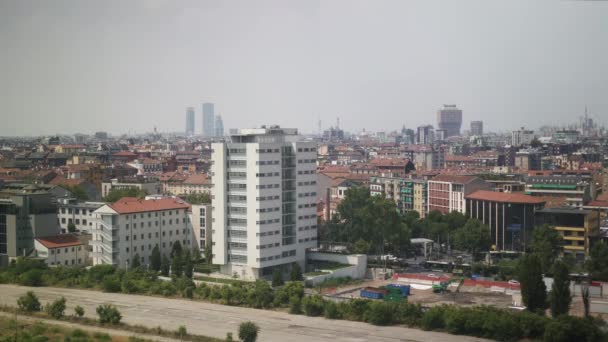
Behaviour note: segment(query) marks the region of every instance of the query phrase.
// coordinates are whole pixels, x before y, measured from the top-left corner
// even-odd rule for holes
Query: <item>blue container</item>
[[[394,288],[398,288],[403,296],[409,296],[411,287],[410,285],[391,284],[390,284],[385,287]]]
[[[364,298],[375,299],[381,299],[385,296],[382,293],[369,291],[365,290],[361,290],[360,293],[360,297]]]

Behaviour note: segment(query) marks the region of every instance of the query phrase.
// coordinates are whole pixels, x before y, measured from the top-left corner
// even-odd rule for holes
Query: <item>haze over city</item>
[[[594,1],[307,1],[4,1],[0,1],[0,76],[0,136],[108,132],[116,134],[150,132],[156,126],[160,132],[183,131],[185,107],[195,107],[199,133],[202,102],[215,102],[217,114],[223,115],[225,129],[273,124],[298,128],[304,132],[316,132],[319,118],[325,130],[339,118],[345,130],[388,130],[436,123],[436,111],[444,104],[457,104],[463,111],[463,122],[466,127],[471,120],[483,120],[487,131],[508,131],[523,126],[535,128],[544,124],[568,125],[588,107],[590,115],[601,124],[606,124],[608,81],[608,2]]]

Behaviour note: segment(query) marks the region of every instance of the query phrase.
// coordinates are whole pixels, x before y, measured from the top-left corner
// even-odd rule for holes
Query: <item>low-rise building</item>
[[[146,194],[157,194],[161,193],[161,185],[158,179],[154,178],[138,177],[126,177],[118,179],[112,179],[109,181],[104,181],[102,184],[102,197],[106,197],[112,190],[121,190],[135,188],[146,192]]]
[[[86,247],[82,241],[76,236],[72,234],[64,234],[34,239],[35,240],[36,257],[43,258],[46,264],[52,266],[83,266],[87,264],[88,258],[88,252]]]
[[[191,206],[193,238],[196,245],[201,253],[211,244],[212,228],[212,209],[211,204],[197,204]],[[193,243],[193,248],[195,247]]]
[[[62,233],[67,233],[69,224],[74,223],[76,231],[90,233],[93,225],[93,212],[105,204],[104,202],[97,202],[79,201],[73,198],[61,198],[57,200],[59,225],[61,229]]]
[[[560,233],[563,239],[563,255],[570,255],[579,261],[584,261],[590,250],[590,240],[599,233],[600,220],[598,211],[586,210],[568,207],[560,208],[547,208],[537,211],[536,216],[538,225],[546,224],[552,227]]]
[[[455,211],[465,214],[465,196],[477,190],[490,190],[490,185],[479,177],[471,176],[443,175],[439,175],[428,181],[427,193],[427,213],[433,211],[438,211],[445,214]]]
[[[189,214],[190,205],[179,199],[174,198],[152,199],[148,200],[133,198],[123,198],[116,202],[105,205],[94,211],[94,221],[91,244],[93,265],[109,264],[124,268],[128,268],[132,263],[134,257],[139,256],[142,265],[149,264],[152,250],[156,245],[160,250],[161,255],[169,256],[174,243],[179,241],[184,249],[191,249],[193,245],[192,239],[193,235]]]

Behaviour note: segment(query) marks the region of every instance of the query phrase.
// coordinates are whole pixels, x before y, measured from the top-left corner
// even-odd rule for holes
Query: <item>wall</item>
[[[312,277],[307,277],[307,281],[311,282],[313,286],[317,285],[328,279],[348,277],[355,279],[360,279],[364,278],[367,270],[367,255],[355,254],[351,255],[328,253],[312,252],[307,254],[307,260],[332,262],[351,265],[352,266],[337,269],[335,270],[322,270],[331,273]]]

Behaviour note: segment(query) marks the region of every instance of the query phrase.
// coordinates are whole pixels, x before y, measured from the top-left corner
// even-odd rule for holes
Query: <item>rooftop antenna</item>
[[[337,123],[336,128],[339,129],[340,127],[340,119],[341,118],[337,117]]]
[[[320,118],[320,117],[319,115],[318,124],[318,134],[321,135],[322,133],[322,122]]]

